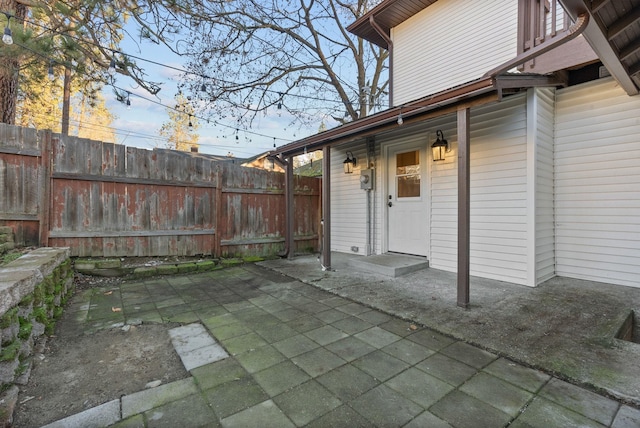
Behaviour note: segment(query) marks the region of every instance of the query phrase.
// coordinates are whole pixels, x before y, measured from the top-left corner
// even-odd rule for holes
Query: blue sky
[[[143,68],[151,81],[162,83],[160,92],[154,96],[147,92],[130,79],[119,74],[115,76],[115,85],[120,88],[129,91],[131,104],[130,108],[116,100],[113,88],[108,85],[103,91],[110,111],[118,117],[111,125],[116,129],[116,142],[124,145],[144,148],[165,147],[165,141],[158,137],[158,132],[163,123],[169,120],[165,106],[175,106],[174,97],[178,91],[179,72],[170,68],[158,66],[144,61],[137,60],[138,64]],[[320,122],[311,128],[287,128],[290,121],[285,110],[275,110],[262,117],[257,117],[251,130],[270,137],[266,137],[254,135],[240,131],[236,140],[236,133],[233,127],[215,126],[212,121],[209,125],[205,120],[200,120],[199,136],[200,152],[218,155],[225,155],[230,152],[236,157],[249,157],[272,149],[274,142],[279,145],[316,133]],[[147,42],[139,42],[127,37],[120,45],[121,52],[180,69],[184,68],[182,58],[172,53],[167,47]],[[136,32],[132,30],[131,35],[135,36]]]

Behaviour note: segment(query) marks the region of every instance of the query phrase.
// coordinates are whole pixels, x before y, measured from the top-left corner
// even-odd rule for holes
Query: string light
[[[51,81],[55,80],[55,76],[53,66],[54,63],[53,60],[50,60],[48,70],[48,77]]]
[[[193,127],[192,119],[192,115],[190,113],[189,115],[189,120],[188,125],[189,127]]]
[[[4,13],[7,19],[7,22],[2,39],[3,43],[7,45],[9,45],[13,44],[13,41],[12,32],[9,26],[10,19],[10,15],[8,13]]]
[[[126,55],[129,57],[179,71],[186,74],[194,75],[210,79],[211,77],[199,74],[143,58],[130,55]],[[115,56],[116,53],[125,54],[117,50],[110,49],[113,54],[107,71],[111,76],[117,72]],[[3,43],[8,44],[14,43],[8,21],[4,32]],[[274,139],[273,148],[277,147],[276,142],[276,137],[274,137],[249,130],[243,132],[258,136],[270,138]],[[291,94],[286,94],[295,97],[330,102],[338,100],[328,100],[310,96]],[[133,94],[144,100],[164,107],[170,109],[177,110],[158,101]],[[117,87],[112,84],[108,85],[127,93],[127,97],[125,103],[128,109],[130,109],[131,103],[130,96],[130,92]],[[48,76],[54,81],[55,75],[53,68],[53,64],[59,61],[50,60]],[[58,34],[64,34],[26,19],[21,20],[51,31]],[[235,128],[232,126],[221,123],[214,122],[215,125],[231,128]],[[21,47],[31,51],[38,55],[43,56],[43,55],[30,49],[26,46],[19,44]],[[78,71],[77,66],[70,64],[64,65]],[[236,132],[236,141],[239,141],[239,129],[235,127]],[[277,108],[282,109],[282,98],[281,97]],[[206,90],[207,86],[203,83],[200,90]],[[283,97],[284,93],[278,91],[278,96]],[[276,92],[271,90],[265,89],[265,92]],[[285,142],[290,142],[290,139],[284,139]],[[4,12],[0,12],[5,14],[7,17],[11,16]],[[218,80],[223,83],[233,83],[231,82],[226,82]],[[80,40],[78,37],[70,36],[71,37]],[[97,46],[101,45],[92,43]]]
[[[117,136],[123,137],[123,144],[127,137],[131,137],[154,141],[156,145],[169,143],[169,139],[160,137],[156,135],[147,134],[130,130],[121,129],[111,126],[95,123],[85,120],[80,121],[70,117],[70,123],[77,127],[81,127],[86,130],[92,130],[97,132],[101,132],[107,129],[111,131]],[[197,144],[201,147],[209,147],[215,149],[221,149],[233,147],[236,152],[242,153],[248,156],[252,156],[256,153],[244,151],[236,145],[214,144],[200,142]],[[51,114],[36,114],[36,116],[43,118],[59,119],[59,117]],[[256,149],[267,150],[266,146],[261,147],[256,147]]]
[[[113,49],[105,48],[97,43],[90,43],[99,48],[110,50],[114,54],[120,54],[129,58],[138,60],[190,75],[219,82],[223,84],[236,85],[236,82],[227,81],[200,73],[194,72],[137,56],[129,54]],[[321,98],[309,95],[286,93],[287,96],[303,99],[341,104],[343,104],[343,100]],[[57,30],[50,28],[39,23],[25,18],[19,18],[24,22],[37,26],[53,33],[64,35],[86,43],[86,40],[84,40],[79,37],[57,31]],[[114,75],[117,70],[115,59],[115,57],[111,59],[109,70],[110,74]],[[276,91],[268,89],[264,89],[264,93],[276,93]],[[277,92],[281,99],[285,94],[281,92]],[[387,104],[380,103],[380,106],[387,106]]]
[[[112,57],[107,71],[112,76],[114,76],[116,72],[116,66],[115,57]]]
[[[133,95],[147,102],[158,105],[165,108],[178,112],[185,112],[181,108],[183,104],[176,105],[175,107],[172,107],[154,99],[147,98],[137,94],[133,93]],[[249,130],[244,130],[245,133],[254,135],[259,137],[270,138],[274,138],[275,142],[275,137],[265,134]],[[225,124],[214,121],[214,125],[234,129],[237,133],[238,129],[234,126]],[[117,86],[113,84],[108,85],[112,87],[117,91],[128,92],[127,90]],[[193,118],[205,120],[205,119],[195,115],[192,115]],[[293,140],[288,139],[284,139],[285,142],[292,142]],[[119,98],[119,101],[123,102],[123,98]]]
[[[401,109],[400,111],[397,119],[397,124],[400,125],[402,125],[404,123]]]

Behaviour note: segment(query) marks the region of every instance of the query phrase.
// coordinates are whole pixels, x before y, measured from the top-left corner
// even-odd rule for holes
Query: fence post
[[[217,166],[216,179],[216,183],[214,201],[214,234],[213,257],[221,257],[221,231],[222,193],[223,177],[220,166]]]
[[[286,229],[285,234],[287,253],[288,259],[293,259],[295,254],[294,223],[294,212],[295,214],[294,205],[294,189],[293,158],[291,155],[287,160],[285,175],[285,201],[286,211],[285,215],[286,221]]]
[[[51,199],[51,164],[52,142],[52,132],[49,130],[39,131],[40,143],[40,160],[41,188],[39,192],[39,206],[38,208],[40,247],[48,247],[49,243],[50,221]]]

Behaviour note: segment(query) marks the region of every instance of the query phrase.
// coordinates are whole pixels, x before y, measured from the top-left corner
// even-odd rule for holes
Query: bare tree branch
[[[188,58],[187,67],[188,73],[183,76],[184,89],[198,95],[199,115],[221,119],[230,116],[248,127],[259,113],[265,113],[277,106],[290,112],[299,124],[317,122],[319,118],[333,118],[342,122],[354,120],[367,114],[378,105],[385,103],[387,72],[386,63],[387,51],[370,48],[369,43],[357,38],[346,31],[345,25],[365,13],[371,5],[369,1],[359,0],[353,4],[340,0],[279,0],[216,0],[195,3],[189,12],[197,23],[184,35],[189,41],[182,53]],[[198,93],[204,83],[207,89],[206,94]]]

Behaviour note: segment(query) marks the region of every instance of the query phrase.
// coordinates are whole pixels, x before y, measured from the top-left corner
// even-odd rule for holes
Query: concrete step
[[[392,277],[397,277],[420,270],[428,268],[429,264],[428,260],[424,257],[399,254],[388,253],[379,255],[360,257],[349,260],[349,265],[354,268],[362,271],[374,273]]]

